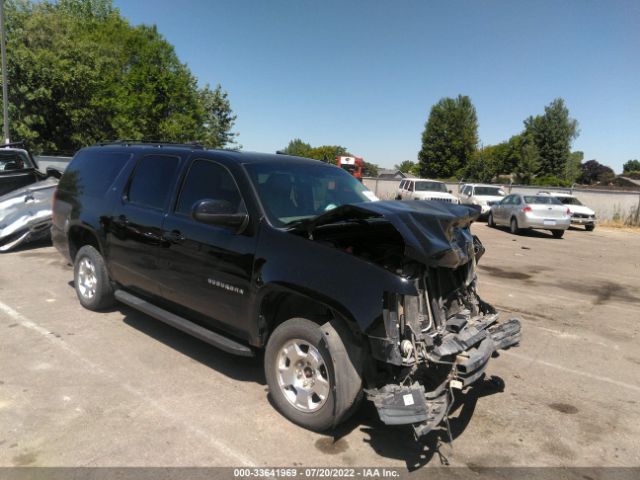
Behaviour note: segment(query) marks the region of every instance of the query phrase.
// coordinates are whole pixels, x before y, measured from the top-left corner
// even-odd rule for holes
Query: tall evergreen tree
[[[532,116],[524,120],[525,134],[533,139],[540,156],[540,174],[561,177],[566,175],[566,165],[569,159],[572,143],[579,133],[577,120],[570,118],[569,111],[562,98],[557,98],[545,107],[544,115]]]
[[[426,177],[447,178],[459,175],[476,150],[478,143],[478,127],[476,111],[469,97],[460,95],[456,98],[443,98],[432,107],[422,135],[422,147],[418,155],[420,166],[420,175]]]

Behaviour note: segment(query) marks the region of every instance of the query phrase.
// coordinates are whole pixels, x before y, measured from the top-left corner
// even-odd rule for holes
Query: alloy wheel
[[[295,339],[287,342],[282,346],[277,356],[276,364],[278,384],[284,396],[292,406],[301,411],[311,413],[320,409],[327,400],[331,388],[326,361],[315,346],[304,340]]]
[[[77,280],[78,284],[78,289],[83,298],[90,300],[95,296],[96,292],[97,282],[96,270],[92,261],[88,257],[82,258],[78,267],[78,276]]]

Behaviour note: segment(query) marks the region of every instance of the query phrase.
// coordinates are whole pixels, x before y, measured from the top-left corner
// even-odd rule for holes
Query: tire
[[[563,230],[551,230],[551,232],[554,238],[559,239],[563,237],[565,231]]]
[[[510,221],[510,232],[515,235],[519,234],[520,230],[520,229],[518,226],[517,219],[514,217],[512,217]]]
[[[352,360],[353,356],[345,345],[349,345],[349,340],[345,341],[345,334],[331,322],[321,326],[307,319],[301,318],[292,318],[279,325],[272,334],[267,345],[265,355],[265,373],[271,399],[280,413],[294,423],[314,431],[324,431],[334,427],[348,417],[354,411],[358,401],[362,396],[362,382],[357,360]],[[303,387],[303,382],[312,382],[310,387]],[[299,361],[301,366],[295,368]]]
[[[495,222],[494,221],[492,213],[490,213],[487,220],[487,225],[491,228],[495,228],[496,226]]]
[[[113,293],[113,289],[101,254],[93,246],[85,245],[77,252],[74,261],[74,287],[79,300],[83,307],[93,311],[100,311],[113,305],[115,301]]]
[[[585,225],[585,230],[588,231],[593,231],[595,229],[595,225]]]

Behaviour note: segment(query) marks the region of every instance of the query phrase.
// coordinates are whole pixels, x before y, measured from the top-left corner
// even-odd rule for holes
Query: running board
[[[116,290],[114,294],[117,300],[156,319],[229,353],[241,356],[250,357],[254,356],[253,350],[248,347],[229,338],[209,330],[186,319],[154,305],[140,298],[122,290]]]

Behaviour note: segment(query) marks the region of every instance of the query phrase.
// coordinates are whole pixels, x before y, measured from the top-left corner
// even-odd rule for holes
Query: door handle
[[[179,230],[173,230],[170,232],[164,232],[162,236],[163,240],[173,243],[179,243],[185,240],[185,237],[184,237]]]

